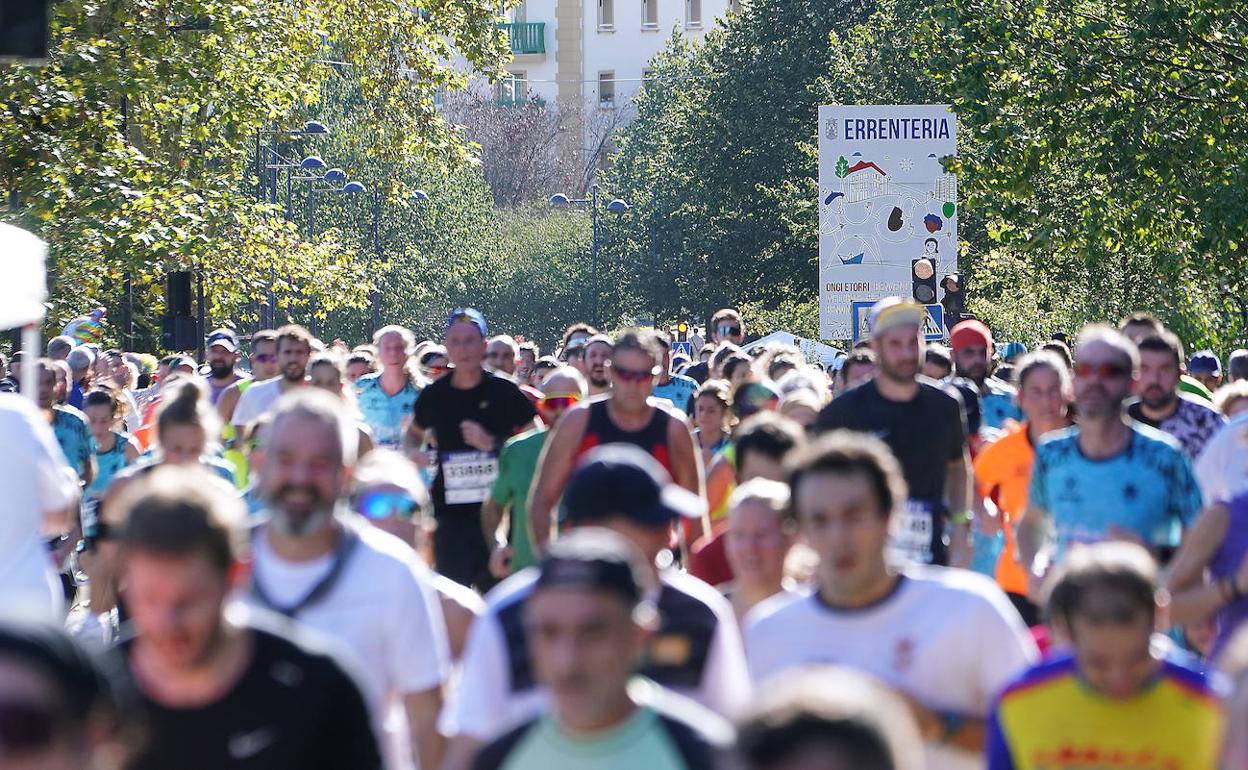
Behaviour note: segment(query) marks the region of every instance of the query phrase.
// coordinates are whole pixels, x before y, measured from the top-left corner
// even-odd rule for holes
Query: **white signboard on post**
[[[925,255],[937,261],[937,283],[945,274],[957,272],[957,205],[955,176],[945,170],[939,160],[956,154],[956,118],[946,105],[884,105],[876,106],[820,106],[819,111],[819,160],[820,334],[823,339],[851,340],[857,338],[855,303],[871,303],[888,296],[912,297],[912,261]]]

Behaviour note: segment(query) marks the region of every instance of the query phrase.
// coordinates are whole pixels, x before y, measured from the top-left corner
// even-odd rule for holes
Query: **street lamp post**
[[[598,310],[599,289],[598,284],[598,264],[599,242],[598,209],[599,185],[594,183],[591,188],[591,194],[589,198],[583,199],[570,199],[566,194],[560,193],[551,196],[550,201],[552,205],[560,207],[570,205],[589,205],[591,213],[591,282],[592,286],[591,303],[591,323],[595,326],[599,325]],[[630,206],[625,200],[617,198],[610,201],[607,205],[607,211],[619,215],[629,210]]]

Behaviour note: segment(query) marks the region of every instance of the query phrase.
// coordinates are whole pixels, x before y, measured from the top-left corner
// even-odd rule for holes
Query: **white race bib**
[[[470,451],[448,453],[443,457],[440,468],[443,479],[445,504],[449,505],[470,504],[479,504],[486,500],[498,475],[498,464],[496,455],[488,452]]]
[[[932,505],[926,501],[909,499],[903,509],[894,514],[890,527],[890,534],[887,552],[889,562],[897,567],[913,563],[924,564],[931,564],[933,560],[932,547],[934,526]]]

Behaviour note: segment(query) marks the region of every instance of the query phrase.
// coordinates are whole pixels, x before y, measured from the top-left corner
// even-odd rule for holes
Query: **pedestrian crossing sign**
[[[692,346],[692,342],[688,341],[672,341],[671,348],[673,354],[683,353],[691,358],[693,354]]]
[[[944,339],[943,306],[939,304],[929,304],[925,306],[927,313],[922,331],[926,341],[938,341]]]

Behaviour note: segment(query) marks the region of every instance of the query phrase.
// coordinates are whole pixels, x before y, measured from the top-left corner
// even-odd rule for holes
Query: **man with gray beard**
[[[449,649],[439,600],[428,569],[409,546],[352,513],[346,501],[351,471],[355,463],[357,428],[339,400],[320,390],[300,388],[282,396],[261,439],[256,485],[268,519],[253,532],[253,580],[249,601],[341,642],[360,675],[389,770],[437,769],[444,746],[435,724],[442,704],[441,688],[449,671]]]

